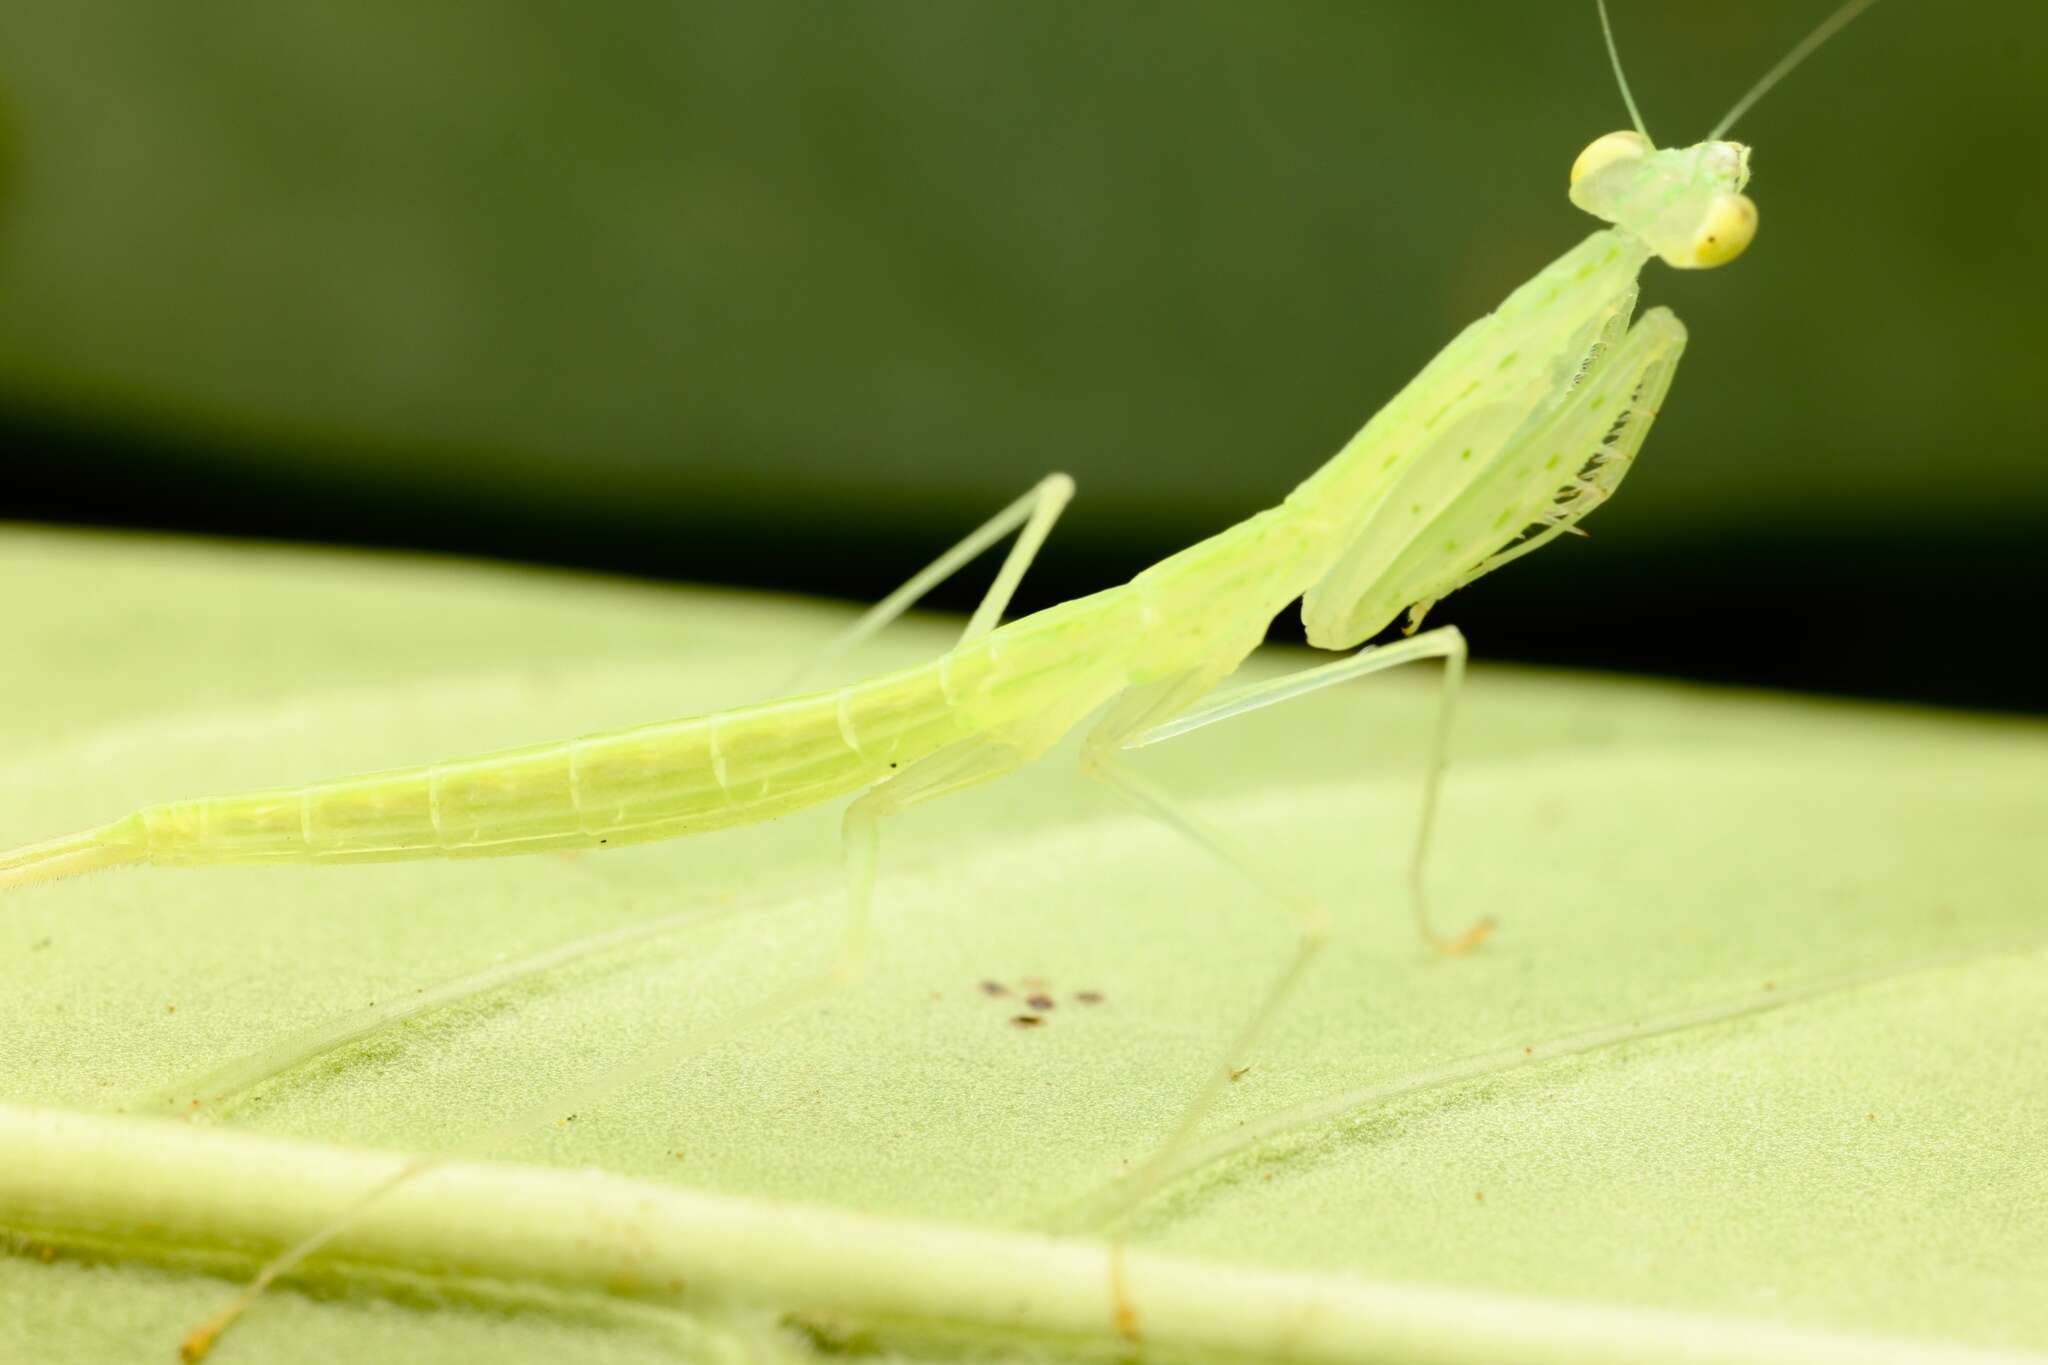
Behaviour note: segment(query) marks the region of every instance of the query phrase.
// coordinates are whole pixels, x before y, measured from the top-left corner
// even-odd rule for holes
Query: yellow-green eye
[[[1619,161],[1644,156],[1650,149],[1649,144],[1641,134],[1631,130],[1623,130],[1604,135],[1589,144],[1579,155],[1571,168],[1570,183],[1575,185],[1585,178]]]
[[[1725,193],[1714,200],[1691,244],[1689,265],[1695,268],[1709,268],[1723,264],[1740,255],[1753,239],[1757,224],[1757,210],[1753,201],[1741,193]]]

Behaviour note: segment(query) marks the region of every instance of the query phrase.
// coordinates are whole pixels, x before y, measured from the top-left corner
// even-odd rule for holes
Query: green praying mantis
[[[1124,584],[1005,623],[1003,613],[1075,489],[1067,475],[1052,474],[863,616],[823,652],[835,656],[888,625],[933,586],[1009,536],[1016,540],[954,649],[925,664],[845,686],[622,731],[289,788],[156,804],[81,833],[0,854],[0,890],[120,865],[336,863],[592,849],[713,832],[850,796],[842,821],[846,925],[834,965],[732,1020],[728,1035],[847,987],[864,973],[883,828],[891,815],[1019,769],[1085,723],[1084,770],[1245,878],[1291,927],[1295,949],[1162,1144],[1090,1209],[1088,1222],[1111,1229],[1159,1185],[1329,939],[1332,916],[1279,868],[1127,765],[1127,753],[1411,661],[1441,660],[1444,682],[1408,877],[1417,932],[1434,951],[1457,955],[1481,944],[1491,922],[1445,933],[1430,919],[1422,879],[1466,643],[1454,626],[1420,630],[1426,612],[1448,594],[1566,533],[1614,494],[1639,452],[1674,376],[1687,332],[1668,308],[1635,313],[1641,272],[1653,256],[1678,269],[1715,268],[1741,255],[1756,233],[1748,148],[1723,136],[1762,94],[1875,0],[1850,0],[1765,75],[1706,138],[1686,148],[1653,145],[1626,84],[1603,2],[1600,23],[1634,128],[1594,139],[1569,170],[1571,201],[1605,222],[1450,342],[1328,462],[1277,505],[1158,563]],[[1296,600],[1313,647],[1350,653],[1337,661],[1235,688],[1224,685]],[[344,1217],[271,1262],[241,1296],[185,1343],[195,1360],[264,1287],[338,1232]],[[365,1203],[444,1157],[422,1159],[364,1198]],[[1119,1295],[1119,1328],[1136,1335],[1139,1309]],[[1405,639],[1366,644],[1406,614]]]

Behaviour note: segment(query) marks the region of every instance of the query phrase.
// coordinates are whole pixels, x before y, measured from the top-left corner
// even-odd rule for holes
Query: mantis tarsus
[[[841,988],[860,977],[885,817],[1028,764],[1093,715],[1082,755],[1084,770],[1245,877],[1294,926],[1296,949],[1164,1142],[1091,1215],[1113,1227],[1169,1169],[1329,937],[1330,914],[1283,873],[1126,766],[1125,753],[1342,682],[1419,659],[1442,659],[1446,678],[1409,879],[1418,931],[1435,950],[1457,954],[1482,942],[1489,923],[1444,935],[1431,926],[1420,885],[1465,643],[1454,626],[1414,633],[1436,600],[1569,530],[1614,492],[1637,454],[1670,384],[1687,334],[1666,308],[1634,316],[1640,272],[1653,255],[1678,268],[1716,267],[1742,253],[1755,231],[1747,148],[1721,135],[1772,83],[1873,0],[1851,0],[1768,74],[1701,143],[1655,149],[1623,84],[1635,129],[1596,138],[1571,167],[1572,202],[1607,222],[1456,337],[1335,456],[1278,505],[1172,556],[1119,586],[1001,625],[1003,613],[1074,489],[1054,473],[861,618],[828,654],[883,628],[940,580],[1012,533],[1016,542],[954,649],[924,665],[829,691],[569,741],[299,787],[150,806],[97,829],[0,854],[0,889],[121,864],[332,862],[513,854],[664,839],[765,820],[845,795],[846,932],[834,967],[729,1021],[727,1035]],[[1351,655],[1272,681],[1219,690],[1297,598],[1311,645]],[[274,1261],[239,1300],[186,1343],[195,1359],[262,1286],[334,1235],[336,1223]],[[550,1107],[571,1109],[620,1083],[613,1075]],[[1406,611],[1409,639],[1365,645]],[[680,1060],[669,1050],[632,1074]],[[1136,1333],[1136,1308],[1118,1325]]]

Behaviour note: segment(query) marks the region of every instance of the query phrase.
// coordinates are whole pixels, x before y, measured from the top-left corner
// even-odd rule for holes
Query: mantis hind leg
[[[1052,527],[1076,491],[1072,478],[1063,473],[1053,473],[969,534],[825,644],[777,690],[786,694],[821,668],[887,627],[932,589],[1014,531],[1018,537],[964,631],[960,643],[968,643],[995,628]]]
[[[526,1111],[446,1152],[417,1159],[265,1265],[225,1308],[189,1334],[180,1350],[185,1361],[198,1361],[269,1285],[313,1255],[386,1194],[449,1160],[483,1155],[507,1141],[681,1064],[688,1058],[854,982],[864,973],[882,818],[911,806],[1002,775],[1036,756],[1064,727],[1052,725],[1034,742],[988,737],[965,741],[919,761],[873,787],[850,804],[842,821],[842,852],[847,886],[846,927],[839,954],[830,969],[720,1024],[628,1062],[539,1107]],[[979,527],[820,649],[783,690],[886,627],[933,587],[1013,531],[1019,535],[962,635],[963,644],[995,629],[1025,573],[1076,489],[1070,476],[1055,472]]]
[[[869,789],[849,805],[842,821],[842,853],[846,882],[845,929],[838,954],[829,968],[715,1025],[634,1058],[505,1121],[447,1151],[419,1157],[355,1200],[329,1221],[266,1263],[229,1304],[185,1337],[180,1354],[187,1363],[202,1360],[221,1336],[271,1284],[319,1251],[389,1193],[449,1161],[484,1156],[529,1132],[589,1109],[623,1089],[669,1072],[694,1056],[852,984],[864,974],[868,960],[868,934],[883,818],[917,804],[996,777],[1033,758],[1041,747],[986,736],[964,741],[916,762]]]
[[[1465,640],[1454,627],[1443,627],[1393,644],[1366,648],[1343,660],[1207,697],[1213,678],[1195,673],[1129,695],[1088,739],[1083,761],[1087,771],[1241,875],[1294,924],[1297,947],[1161,1144],[1139,1167],[1057,1219],[1064,1226],[1104,1230],[1115,1239],[1131,1211],[1150,1197],[1270,1027],[1330,937],[1333,920],[1326,908],[1284,873],[1127,766],[1121,754],[1368,674],[1422,659],[1439,658],[1445,662],[1445,691],[1425,779],[1424,806],[1410,863],[1410,882],[1417,928],[1431,948],[1452,954],[1476,946],[1492,927],[1486,920],[1448,938],[1431,928],[1422,894],[1422,878],[1446,753],[1452,705],[1466,658]],[[1113,1288],[1120,1330],[1135,1339],[1139,1319],[1121,1284],[1121,1241],[1112,1246]]]

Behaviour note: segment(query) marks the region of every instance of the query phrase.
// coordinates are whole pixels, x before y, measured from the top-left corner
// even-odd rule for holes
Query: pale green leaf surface
[[[1407,930],[1399,876],[1436,683],[1426,671],[1374,680],[1144,752],[1144,766],[1332,899],[1343,931],[1205,1131],[1217,1140],[1274,1114],[1353,1101],[1229,1153],[1155,1199],[1136,1223],[1137,1245],[1231,1266],[1283,1270],[1921,1343],[2048,1352],[2046,953],[2048,734],[2036,725],[1479,668],[1465,697],[1433,881],[1446,924],[1495,914],[1501,931],[1470,959],[1429,961]],[[223,1108],[219,1124],[325,1144],[438,1152],[797,979],[827,960],[836,928],[834,812],[824,810],[758,829],[601,855],[380,866],[115,872],[10,894],[0,906],[0,1099],[14,1106],[154,1113],[177,1084],[268,1048],[267,1082]],[[1000,1230],[1037,1223],[1149,1153],[1290,947],[1284,924],[1195,851],[1089,789],[1059,753],[1023,775],[911,813],[887,828],[872,977],[820,1006],[742,1035],[489,1153],[514,1162],[597,1167],[640,1181]],[[0,684],[0,845],[45,838],[169,797],[333,775],[678,714],[762,695],[841,617],[822,606],[428,562],[9,530],[0,557],[10,608]],[[760,1322],[518,1284],[458,1295],[426,1272],[407,1287],[331,1275],[266,1297],[216,1358],[744,1359]],[[97,1238],[143,1255],[94,1255],[45,1229],[0,1264],[0,1325],[47,1360],[161,1359],[229,1290],[115,1211]],[[459,998],[282,1071],[287,1040],[553,948],[668,917],[684,922]],[[1059,1004],[1035,1030],[978,985],[1042,979]],[[945,623],[919,623],[861,658],[871,668],[942,649]],[[1580,1035],[1638,1022],[1657,1036],[1597,1047]]]

